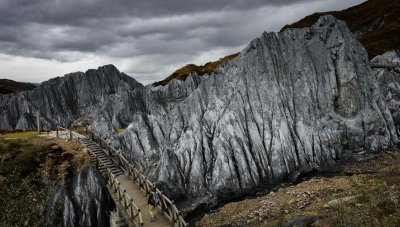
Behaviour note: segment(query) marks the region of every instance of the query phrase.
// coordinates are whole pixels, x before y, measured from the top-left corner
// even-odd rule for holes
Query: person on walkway
[[[152,222],[154,222],[156,220],[157,204],[158,206],[160,199],[159,201],[159,196],[156,191],[156,188],[152,188],[152,189],[148,198],[149,211],[151,219],[149,220]]]

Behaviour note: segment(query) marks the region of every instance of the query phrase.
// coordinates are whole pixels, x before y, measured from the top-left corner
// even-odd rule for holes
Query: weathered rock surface
[[[297,178],[300,174],[315,170],[328,170],[337,166],[337,161],[348,157],[355,153],[373,153],[398,143],[398,137],[391,113],[395,109],[387,107],[388,97],[382,95],[377,79],[369,66],[366,51],[350,32],[344,23],[330,16],[323,16],[310,28],[286,30],[280,33],[266,33],[251,42],[234,60],[220,65],[211,76],[190,75],[185,81],[171,81],[168,85],[159,87],[143,86],[110,65],[83,73],[72,74],[45,82],[36,89],[11,96],[0,96],[0,128],[31,128],[35,125],[32,113],[39,109],[44,116],[44,125],[69,124],[78,119],[93,116],[92,128],[107,138],[133,162],[173,198],[200,199],[212,197],[223,198],[242,195],[284,180]],[[115,127],[125,127],[130,123],[122,135],[114,135]]]
[[[310,28],[286,30],[280,33],[266,33],[251,42],[235,60],[223,64],[209,77],[189,76],[185,82],[173,81],[167,86],[154,88],[149,85],[140,91],[144,110],[131,116],[132,122],[122,136],[113,138],[114,145],[119,145],[130,159],[171,195],[175,197],[195,198],[213,196],[221,198],[240,195],[286,179],[295,178],[300,174],[314,170],[325,170],[335,167],[338,160],[360,152],[372,153],[395,144],[398,140],[391,114],[382,97],[378,83],[369,66],[366,51],[350,32],[344,23],[330,16],[323,16]],[[109,120],[105,119],[96,123],[95,128],[105,136],[107,127],[101,126]]]
[[[116,207],[110,196],[106,187],[106,183],[103,177],[96,171],[94,167],[87,167],[72,179],[72,181],[58,189],[54,195],[49,206],[46,210],[45,216],[47,226],[109,226],[109,213]]]
[[[400,68],[375,68],[373,71],[379,83],[380,89],[381,87],[382,94],[392,115],[398,132],[399,132],[400,128]],[[371,62],[382,63],[391,63],[400,62],[400,50],[394,50],[386,53],[380,56],[375,57]]]
[[[62,77],[58,77],[42,83],[33,90],[25,91],[15,94],[4,95],[0,96],[0,128],[5,129],[31,129],[36,127],[34,112],[40,111],[42,115],[42,124],[47,127],[53,127],[57,125],[68,126],[74,121],[82,117],[90,117],[97,112],[106,100],[111,96],[118,96],[118,94],[144,87],[132,78],[120,72],[112,65],[107,65],[94,70],[89,70],[84,73],[80,72],[68,74]]]

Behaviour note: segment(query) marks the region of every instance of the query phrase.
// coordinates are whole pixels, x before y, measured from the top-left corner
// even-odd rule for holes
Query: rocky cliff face
[[[80,72],[68,74],[63,77],[58,77],[42,83],[35,89],[14,94],[4,95],[0,96],[0,128],[5,129],[31,129],[36,127],[34,112],[40,111],[42,115],[42,122],[44,126],[51,127],[58,125],[62,125],[67,126],[79,118],[84,117],[91,117],[103,104],[110,96],[128,91],[132,91],[143,86],[132,78],[120,72],[113,65],[107,65],[94,70],[89,70],[84,73]]]
[[[380,89],[381,87],[382,94],[393,117],[396,127],[397,131],[400,132],[400,68],[387,68],[385,69],[381,68],[377,68],[373,70],[373,71],[379,83]],[[375,57],[371,62],[385,63],[400,62],[400,50],[394,50],[386,53],[382,55]]]
[[[397,143],[398,139],[391,114],[383,99],[376,79],[367,63],[368,59],[365,49],[353,36],[344,23],[330,16],[323,16],[310,28],[290,29],[280,33],[265,33],[250,43],[235,60],[223,64],[209,77],[200,77],[193,73],[184,82],[174,80],[165,87],[146,87],[140,91],[142,109],[131,116],[132,122],[121,137],[115,136],[112,142],[122,148],[130,159],[171,195],[195,198],[213,196],[221,198],[240,195],[286,179],[296,178],[300,174],[315,170],[325,170],[336,166],[338,160],[356,154],[377,152]],[[109,121],[105,118],[93,124],[102,135],[108,134],[104,125]]]
[[[116,207],[110,196],[106,187],[106,183],[103,177],[96,171],[94,167],[88,167],[83,170],[68,183],[64,186],[58,189],[54,195],[45,214],[46,226],[109,226],[109,213]]]

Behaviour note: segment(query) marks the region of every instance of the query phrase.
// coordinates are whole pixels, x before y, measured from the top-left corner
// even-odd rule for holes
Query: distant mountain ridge
[[[337,18],[346,22],[349,28],[356,36],[359,41],[363,44],[367,51],[370,59],[393,49],[400,49],[400,1],[396,0],[370,0],[363,3],[341,11],[336,11],[317,13],[307,16],[299,21],[285,26],[280,30],[282,31],[291,28],[299,28],[308,27],[315,23],[320,16],[330,14]]]
[[[31,90],[35,88],[36,86],[36,85],[29,83],[22,82],[18,82],[13,80],[7,79],[0,79],[0,95],[13,93],[17,93],[26,90]]]

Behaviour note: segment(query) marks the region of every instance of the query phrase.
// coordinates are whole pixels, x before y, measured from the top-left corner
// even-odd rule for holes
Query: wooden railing
[[[75,138],[79,138],[80,135],[78,133],[71,131],[73,130],[68,129],[58,126],[57,125],[56,132],[56,137],[59,138],[64,136],[70,140],[74,139]]]
[[[95,154],[89,149],[92,160],[96,167],[102,175],[106,178],[109,189],[112,194],[115,195],[117,205],[119,205],[119,208],[123,210],[129,219],[132,224],[138,227],[140,227],[144,225],[141,213],[141,211],[130,196],[126,192],[126,190],[122,187],[120,183],[107,167],[107,165]],[[75,138],[76,139],[82,136],[70,130],[62,127],[57,126],[57,138],[64,136],[71,140]]]
[[[144,226],[143,221],[141,213],[141,211],[133,201],[133,200],[126,192],[126,191],[121,185],[115,177],[109,170],[107,174],[108,176],[107,178],[110,189],[115,196],[116,194],[116,197],[117,201],[128,216],[131,221],[137,226]]]
[[[106,164],[93,153],[91,153],[92,161],[99,170],[107,180],[109,187],[110,192],[114,195],[117,201],[114,201],[120,205],[120,209],[124,209],[123,210],[133,224],[138,227],[143,226],[143,221],[141,211],[130,196],[126,192],[126,190],[122,187],[120,183],[107,167]],[[90,153],[92,151],[89,149]]]
[[[174,202],[169,199],[163,192],[156,188],[154,184],[135,167],[131,163],[127,161],[125,157],[102,138],[94,133],[94,132],[88,129],[88,134],[90,138],[100,146],[106,150],[108,155],[117,162],[118,166],[125,171],[132,180],[148,195],[153,188],[155,188],[160,198],[160,202],[158,206],[162,212],[170,221],[173,226],[182,227],[186,227],[187,224],[174,203]]]

